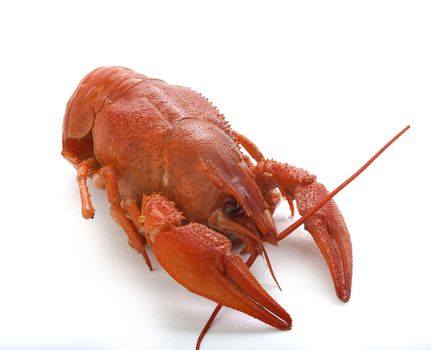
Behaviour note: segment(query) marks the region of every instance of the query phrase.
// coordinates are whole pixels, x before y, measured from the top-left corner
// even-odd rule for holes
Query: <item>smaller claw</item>
[[[329,193],[323,185],[317,182],[315,176],[302,169],[293,166],[272,161],[262,161],[257,164],[255,171],[257,175],[268,173],[272,174],[287,199],[295,199],[297,203],[297,208],[302,218],[278,234],[278,240],[283,239],[303,222],[306,228],[312,235],[325,259],[332,276],[337,295],[342,301],[346,302],[350,299],[352,274],[352,252],[350,236],[342,216],[333,200],[327,200]]]
[[[223,305],[243,312],[272,326],[283,330],[290,329],[292,322],[289,315],[263,288],[251,273],[247,266],[239,255],[231,253],[231,242],[223,235],[203,225],[192,223],[182,226],[179,220],[179,213],[173,204],[161,196],[155,195],[147,199],[144,208],[145,225],[147,234],[147,239],[152,247],[155,255],[162,267],[178,282],[191,291]]]
[[[344,302],[350,300],[352,277],[352,247],[349,233],[342,216],[334,201],[332,199],[305,221],[305,229],[310,232],[325,259],[331,274],[338,298]],[[304,187],[298,186],[295,190],[295,198],[297,202],[298,211],[303,215],[310,209],[314,207],[323,199],[327,197],[329,193],[322,184],[316,182]]]

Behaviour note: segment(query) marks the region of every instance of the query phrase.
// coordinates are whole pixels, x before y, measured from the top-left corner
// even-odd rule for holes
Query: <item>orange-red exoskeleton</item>
[[[113,219],[124,229],[132,246],[143,255],[151,270],[151,263],[145,249],[147,243],[152,249],[160,265],[178,282],[191,291],[221,304],[241,311],[279,329],[290,329],[291,317],[261,286],[248,269],[258,255],[266,255],[263,242],[275,244],[291,231],[277,233],[272,216],[281,195],[290,203],[292,213],[294,200],[300,214],[304,215],[321,203],[327,202],[304,220],[305,227],[312,235],[324,257],[331,273],[337,295],[344,303],[350,299],[352,274],[352,250],[350,237],[341,213],[323,185],[316,181],[316,176],[291,165],[266,159],[250,140],[231,129],[219,111],[201,95],[187,88],[168,84],[162,80],[149,78],[124,67],[102,67],[93,71],[82,80],[67,105],[63,128],[63,156],[76,167],[84,218],[91,218],[94,214],[86,179],[93,176],[96,186],[106,189]],[[231,251],[232,242],[244,244],[242,252],[250,254],[247,265],[239,255]],[[253,160],[240,150],[241,144]]]

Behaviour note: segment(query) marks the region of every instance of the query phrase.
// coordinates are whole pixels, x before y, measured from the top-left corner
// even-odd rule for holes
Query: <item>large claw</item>
[[[169,274],[178,282],[191,291],[221,304],[243,312],[279,329],[289,329],[291,325],[291,319],[289,315],[262,287],[257,281],[239,255],[230,252],[231,242],[223,235],[203,225],[191,223],[181,227],[181,216],[173,204],[160,195],[154,195],[144,200],[143,211],[144,225],[148,240],[158,261]]]
[[[312,235],[325,259],[331,273],[338,298],[344,302],[349,300],[351,291],[352,273],[352,249],[350,236],[342,216],[334,201],[331,200],[320,209],[305,222],[305,227]],[[299,186],[294,189],[294,197],[297,202],[297,207],[300,214],[303,215],[309,210],[318,205],[329,194],[324,186],[317,181],[307,186]]]

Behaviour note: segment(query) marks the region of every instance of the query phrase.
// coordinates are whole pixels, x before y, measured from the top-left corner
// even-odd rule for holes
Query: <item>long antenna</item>
[[[394,142],[411,127],[408,125],[397,134],[387,143],[373,156],[360,168],[351,176],[345,181],[337,187],[330,193],[316,206],[310,211],[303,216],[279,234],[278,240],[282,240],[284,238],[296,229],[307,220],[314,214],[324,205],[330,200],[339,192],[350,183],[358,176],[375,160]]]

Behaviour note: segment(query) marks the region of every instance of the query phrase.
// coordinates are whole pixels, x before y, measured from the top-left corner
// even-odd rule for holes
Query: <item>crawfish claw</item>
[[[163,268],[178,282],[192,292],[205,297],[218,303],[243,312],[279,329],[291,329],[291,319],[289,315],[263,288],[251,273],[240,256],[231,252],[231,242],[223,235],[201,224],[191,223],[184,226],[174,219],[175,225],[168,226],[166,221],[162,217],[174,217],[173,213],[178,212],[174,205],[161,196],[153,195],[147,199],[144,208],[144,213],[147,238],[152,246],[155,256]],[[158,223],[163,223],[159,227]]]
[[[337,295],[339,299],[345,302],[349,301],[351,291],[352,271],[352,250],[350,236],[343,218],[334,201],[331,199],[307,219],[305,219],[305,229],[309,231],[317,244],[326,261],[332,277]],[[302,169],[290,165],[277,162],[270,160],[263,160],[258,163],[254,171],[257,176],[261,176],[267,173],[271,174],[287,199],[292,198],[296,200],[298,210],[301,216],[305,217],[323,201],[327,198],[329,193],[325,187],[321,183],[317,182],[315,176]],[[295,223],[279,234],[278,240],[284,239],[291,231],[292,233]]]
[[[330,271],[338,298],[344,302],[350,300],[352,277],[352,247],[349,233],[343,218],[338,208],[333,200],[331,200],[320,209],[305,222],[305,229],[310,232],[324,257]],[[299,213],[303,215],[310,209],[317,205],[320,201],[328,195],[328,192],[324,186],[317,181],[307,186],[298,186],[295,190],[295,196]]]

